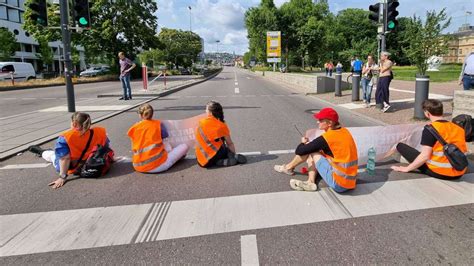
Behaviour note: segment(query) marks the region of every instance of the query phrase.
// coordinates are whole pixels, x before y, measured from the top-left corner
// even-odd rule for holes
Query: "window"
[[[462,49],[459,49],[459,55],[462,55]]]
[[[19,7],[19,3],[18,0],[7,0],[7,4],[11,6]]]
[[[14,72],[14,69],[13,65],[7,65],[3,67],[2,66],[1,72],[5,73]]]
[[[24,44],[24,46],[25,50],[23,51],[31,53],[32,51],[32,45],[28,44]]]
[[[8,9],[8,20],[14,22],[18,22],[19,24],[20,20],[19,11],[16,9]]]
[[[0,6],[0,19],[8,20],[6,19],[8,19],[6,6]]]

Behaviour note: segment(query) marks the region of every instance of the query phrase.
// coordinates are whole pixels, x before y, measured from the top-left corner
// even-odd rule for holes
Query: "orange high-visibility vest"
[[[195,152],[197,160],[200,166],[204,166],[208,163],[211,158],[215,156],[217,152],[221,147],[223,143],[221,139],[222,137],[231,135],[227,126],[227,125],[216,118],[212,116],[208,116],[208,117],[201,120],[200,121],[195,133],[196,139]]]
[[[440,142],[437,141],[433,147],[431,158],[426,163],[429,168],[434,172],[441,175],[452,177],[462,176],[466,172],[467,168],[463,170],[459,171],[453,168],[448,159],[444,154],[443,147]],[[464,129],[457,125],[451,122],[433,122],[432,125],[438,132],[441,137],[448,143],[456,145],[462,152],[467,153],[467,147],[465,139],[465,133]]]
[[[350,189],[354,189],[356,186],[356,179],[358,167],[358,159],[357,148],[350,132],[345,128],[340,128],[342,129],[334,130],[330,129],[321,135],[326,141],[333,154],[333,157],[323,154],[323,155],[329,162],[333,168],[333,177],[337,185],[343,188]]]
[[[94,127],[82,135],[80,131],[72,129],[65,131],[62,135],[66,141],[70,151],[70,157],[71,161],[70,166],[76,166],[79,159],[83,151],[87,144],[90,134],[92,129],[94,132],[91,142],[88,149],[83,156],[82,160],[86,160],[90,154],[93,148],[98,144],[103,146],[106,144],[107,138],[106,132],[105,128],[99,127]],[[68,174],[73,174],[76,169],[68,169]]]
[[[147,172],[152,170],[164,163],[167,159],[168,154],[164,148],[161,135],[161,122],[158,120],[142,120],[131,127],[127,133],[131,140],[133,156],[132,157],[132,163],[135,170],[139,172]]]

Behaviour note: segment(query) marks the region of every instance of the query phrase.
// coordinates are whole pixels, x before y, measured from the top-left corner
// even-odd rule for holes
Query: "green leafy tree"
[[[245,24],[247,29],[249,42],[249,48],[251,52],[256,58],[260,62],[266,62],[266,37],[267,31],[276,31],[280,30],[278,26],[279,26],[278,17],[278,11],[274,4],[273,0],[262,0],[259,6],[248,9],[245,14]]]
[[[49,46],[47,41],[43,39],[40,39],[39,42],[39,53],[36,54],[37,57],[41,60],[43,64],[47,66],[46,69],[47,70],[48,70],[48,66],[52,64],[54,59],[53,57],[53,53],[50,46]]]
[[[408,42],[406,42],[407,38],[407,27],[410,22],[410,18],[406,17],[402,17],[398,18],[399,25],[394,29],[396,30],[386,35],[386,50],[391,52],[391,60],[397,63],[397,65],[409,65],[410,62],[404,51],[404,49],[408,48]]]
[[[154,66],[161,63],[165,61],[166,57],[165,56],[165,52],[159,49],[152,49],[145,51],[141,52],[138,56],[140,61],[143,65],[144,62],[148,66],[151,61],[151,66],[155,67]]]
[[[449,26],[452,19],[446,16],[445,8],[438,12],[434,11],[427,11],[424,25],[420,17],[414,16],[408,25],[406,31],[406,41],[407,47],[404,51],[412,64],[416,65],[419,75],[425,75],[428,67],[427,60],[430,57],[434,55],[439,56],[447,53],[449,41],[451,37],[447,35],[442,35],[441,32]]]
[[[17,47],[16,39],[13,33],[12,33],[5,28],[0,28],[0,60],[2,61],[8,61],[15,52]]]
[[[163,56],[165,61],[169,64],[174,64],[176,68],[179,66],[183,66],[187,67],[192,65],[193,62],[197,60],[197,57],[202,50],[202,46],[200,36],[192,32],[173,29],[163,28],[158,36],[158,38],[164,47],[162,50],[164,54]]]

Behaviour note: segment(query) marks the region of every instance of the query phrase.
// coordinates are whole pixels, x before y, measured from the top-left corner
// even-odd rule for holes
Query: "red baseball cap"
[[[313,115],[315,119],[320,120],[327,119],[337,123],[339,119],[339,117],[337,113],[334,109],[330,108],[323,108],[317,113]]]

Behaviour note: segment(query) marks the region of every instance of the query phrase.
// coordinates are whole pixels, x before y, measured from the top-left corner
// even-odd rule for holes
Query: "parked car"
[[[109,67],[103,66],[99,67],[90,67],[90,68],[85,70],[85,71],[80,72],[80,77],[94,77],[96,76],[105,74],[110,71]]]
[[[31,63],[15,62],[0,62],[0,81],[4,81],[11,80],[13,73],[13,79],[16,81],[25,81],[36,78],[36,74],[34,69]]]
[[[191,75],[191,71],[189,69],[185,68],[181,68],[180,71],[181,75]]]

